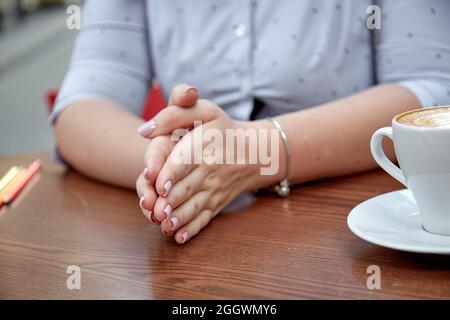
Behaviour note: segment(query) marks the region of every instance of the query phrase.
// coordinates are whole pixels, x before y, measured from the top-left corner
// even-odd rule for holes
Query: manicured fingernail
[[[172,183],[171,180],[168,180],[164,185],[165,192],[164,196],[167,196],[170,191],[172,187]]]
[[[189,87],[185,89],[185,94],[189,94],[187,93],[193,92],[198,93],[198,89],[194,87]]]
[[[153,119],[141,125],[137,130],[140,135],[145,137],[151,134],[156,128],[156,124]]]
[[[183,231],[182,238],[182,242],[180,243],[185,243],[188,239],[189,238],[189,234],[186,230],[184,233]]]
[[[144,196],[141,196],[140,199],[139,204],[141,208],[142,209],[146,209],[143,207],[143,203],[145,199]]]
[[[175,217],[173,217],[170,219],[172,223],[172,227],[171,229],[172,231],[176,229],[178,226],[179,222],[178,218],[174,216]]]
[[[172,212],[172,208],[170,204],[167,204],[164,209],[165,215],[166,213],[166,218],[169,218]]]
[[[148,169],[149,168],[145,167],[143,173],[144,178],[146,178],[146,175],[148,171]]]

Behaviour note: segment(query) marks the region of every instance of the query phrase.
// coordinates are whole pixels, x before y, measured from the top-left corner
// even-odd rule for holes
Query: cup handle
[[[373,135],[370,142],[371,152],[373,157],[380,167],[384,169],[390,175],[401,183],[406,187],[408,187],[404,175],[399,167],[389,160],[385,154],[382,146],[382,142],[384,137],[385,136],[393,140],[393,134],[392,127],[385,127],[377,130]]]

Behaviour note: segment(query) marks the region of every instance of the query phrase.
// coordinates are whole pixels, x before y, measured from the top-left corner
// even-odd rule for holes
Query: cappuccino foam
[[[407,113],[401,116],[397,120],[398,122],[406,125],[423,127],[438,128],[450,128],[450,107],[440,107],[436,108],[424,109]]]

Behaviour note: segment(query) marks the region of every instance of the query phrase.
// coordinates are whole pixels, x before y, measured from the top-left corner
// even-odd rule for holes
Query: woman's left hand
[[[178,243],[184,243],[193,237],[202,229],[229,203],[237,196],[243,192],[255,189],[269,183],[268,179],[260,174],[260,166],[259,161],[250,161],[249,156],[251,152],[258,152],[259,145],[268,141],[250,141],[256,138],[258,129],[273,129],[268,121],[246,122],[233,120],[218,106],[207,100],[199,100],[195,106],[187,109],[174,106],[167,107],[152,119],[155,129],[148,138],[170,134],[178,128],[194,128],[185,135],[175,146],[158,175],[156,182],[156,190],[159,195],[154,207],[155,218],[161,222],[161,227],[164,234],[173,236]],[[194,121],[201,121],[202,125],[194,127]],[[257,145],[257,150],[250,150],[249,145]],[[227,139],[227,133],[231,133],[233,140]],[[239,145],[238,141],[244,141],[244,145]]]

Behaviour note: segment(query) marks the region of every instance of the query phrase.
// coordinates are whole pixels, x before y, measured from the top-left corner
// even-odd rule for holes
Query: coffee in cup
[[[403,114],[397,117],[397,121],[402,124],[413,126],[424,127],[438,128],[443,127],[450,127],[450,107],[438,107],[436,108],[430,108],[411,111]]]

